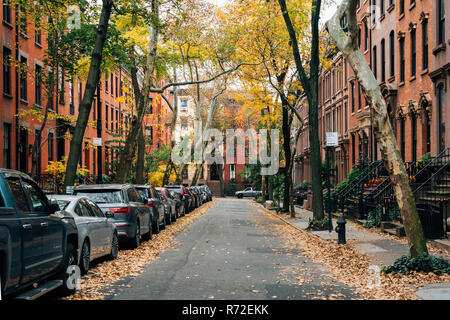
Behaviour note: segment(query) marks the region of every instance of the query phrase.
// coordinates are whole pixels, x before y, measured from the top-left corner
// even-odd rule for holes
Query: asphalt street
[[[225,198],[218,200],[216,204],[181,232],[176,235],[177,245],[164,251],[157,260],[146,266],[141,275],[124,279],[112,287],[114,293],[104,298],[109,299],[166,300],[170,299],[189,300],[227,299],[236,300],[246,299],[250,300],[259,299],[327,299],[331,297],[338,299],[354,299],[358,297],[353,288],[332,280],[324,266],[316,264],[302,255],[300,249],[286,249],[285,240],[278,238],[273,226],[282,222],[269,218],[248,200],[242,200]]]

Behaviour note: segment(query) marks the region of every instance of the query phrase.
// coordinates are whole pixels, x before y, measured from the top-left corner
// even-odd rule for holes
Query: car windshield
[[[100,204],[103,203],[119,203],[123,202],[123,199],[121,190],[80,190],[75,193],[80,196],[85,196],[92,200],[93,201]]]
[[[70,203],[72,201],[59,199],[57,201],[58,206],[59,204],[60,210],[65,210]]]

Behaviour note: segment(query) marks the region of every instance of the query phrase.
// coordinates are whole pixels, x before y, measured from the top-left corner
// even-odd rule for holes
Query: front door
[[[438,86],[438,121],[439,125],[438,130],[439,152],[437,153],[441,153],[445,148],[445,132],[444,113],[443,115],[444,109],[444,96],[445,94],[443,85]]]

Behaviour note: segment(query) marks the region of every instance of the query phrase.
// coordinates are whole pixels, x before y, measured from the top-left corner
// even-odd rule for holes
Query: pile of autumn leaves
[[[355,246],[349,242],[347,245],[339,245],[305,233],[287,224],[274,224],[274,227],[281,238],[286,239],[286,247],[301,249],[301,255],[310,258],[317,263],[325,264],[331,272],[331,276],[340,282],[355,288],[361,299],[392,300],[413,300],[418,298],[415,294],[416,290],[430,283],[450,282],[450,274],[438,275],[431,273],[410,272],[406,275],[390,273],[388,274],[382,273],[380,276],[381,284],[374,286],[369,285],[372,280],[371,275],[368,271],[371,264],[367,256],[358,252]],[[274,219],[278,219],[269,213],[265,213]]]

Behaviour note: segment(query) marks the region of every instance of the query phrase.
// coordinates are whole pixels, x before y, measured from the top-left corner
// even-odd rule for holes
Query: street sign
[[[74,190],[74,186],[67,186],[66,189],[66,194],[71,195],[73,194]]]
[[[326,132],[326,146],[329,147],[334,147],[339,145],[338,142],[338,132]]]
[[[93,138],[93,145],[96,146],[102,146],[102,138]]]

